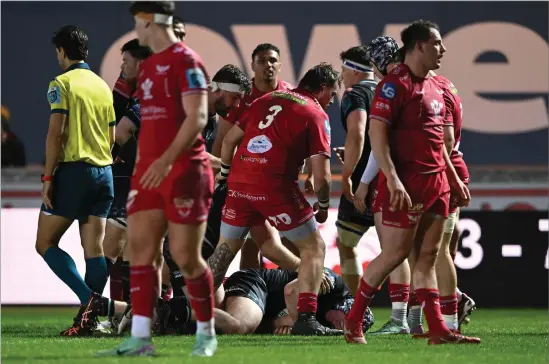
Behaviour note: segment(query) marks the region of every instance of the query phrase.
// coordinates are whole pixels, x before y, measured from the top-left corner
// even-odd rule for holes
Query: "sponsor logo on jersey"
[[[270,140],[267,136],[263,135],[259,135],[249,140],[247,147],[247,150],[251,153],[257,154],[261,154],[266,152],[270,150],[272,148],[272,144]]]
[[[152,94],[151,93],[151,89],[153,85],[153,81],[148,78],[143,82],[141,83],[141,87],[143,91],[143,99],[145,100],[149,100],[153,98]]]
[[[201,69],[197,67],[198,68],[193,68],[187,69],[186,74],[188,84],[190,89],[206,89],[207,86],[205,77],[204,73]]]
[[[241,155],[239,159],[245,162],[254,163],[266,164],[268,161],[268,159],[264,157],[255,157],[245,156]]]
[[[301,105],[306,105],[307,103],[306,99],[301,96],[301,95],[295,93],[281,92],[275,91],[271,93],[271,96],[274,97],[283,98],[297,103]]]
[[[329,135],[331,135],[331,128],[330,123],[328,119],[324,119],[326,120],[324,121],[326,133]]]
[[[228,195],[229,197],[245,199],[251,201],[255,202],[260,201],[267,201],[268,197],[264,195],[256,195],[245,192],[236,191],[231,189],[228,190]]]
[[[394,84],[388,82],[383,84],[381,91],[382,96],[388,100],[393,99],[396,94],[396,88]]]
[[[384,110],[388,110],[390,109],[389,105],[383,102],[377,101],[379,102],[376,102],[375,108],[377,109]]]
[[[166,74],[170,67],[170,65],[166,65],[164,66],[160,65],[156,65],[156,74],[158,75],[162,75]]]

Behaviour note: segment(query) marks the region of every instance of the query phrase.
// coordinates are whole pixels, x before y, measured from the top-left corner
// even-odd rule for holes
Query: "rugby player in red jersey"
[[[107,229],[103,244],[106,256],[110,258],[106,260],[109,266],[110,284],[110,294],[112,299],[129,301],[129,261],[123,259],[123,249],[126,240],[125,233],[127,224],[126,222],[125,201],[127,196],[127,192],[123,192],[124,196],[118,200],[125,204],[117,209],[123,211],[123,216],[115,216],[122,218],[121,222],[110,218],[108,220],[112,226],[107,225]],[[129,49],[130,41],[123,46],[121,50],[123,57],[123,62],[121,66],[121,73],[114,86],[113,91],[113,96],[117,125],[117,130],[119,130],[118,123],[121,119],[127,113],[128,107],[132,108],[134,99],[132,96],[136,90],[137,66],[137,61],[133,55],[134,51]],[[174,16],[172,25],[174,33],[179,40],[183,41],[186,35],[185,26],[183,21],[179,16]],[[116,157],[118,156],[119,145],[115,144],[113,151],[113,157],[115,160],[115,165],[112,169],[117,169],[116,163],[127,165],[133,172],[133,162],[130,166],[126,161]],[[136,138],[128,137],[124,139],[129,141],[130,146],[126,146],[125,149],[136,149]],[[117,200],[117,179],[115,174],[115,205]],[[132,128],[131,123],[125,123],[128,129]],[[129,69],[130,76],[126,75],[124,71]],[[127,189],[129,192],[129,182]]]
[[[449,217],[444,221],[443,236],[440,251],[437,257],[435,266],[440,295],[440,304],[442,316],[447,327],[454,331],[459,330],[462,322],[476,308],[473,300],[459,291],[457,287],[457,276],[454,261],[457,248],[457,241],[454,237],[455,228],[459,213],[459,196],[452,192],[450,199]],[[462,121],[463,112],[461,100],[457,90],[453,83],[445,77],[440,75],[434,75],[433,78],[440,83],[446,107],[445,123],[453,126],[453,135],[445,139],[446,147],[449,151],[452,164],[459,178],[467,186],[469,182],[469,173],[462,154],[459,149],[461,139]],[[419,333],[414,338],[429,337],[428,333],[421,334],[420,330],[413,330]],[[461,310],[458,318],[458,305]],[[420,320],[414,324],[421,324]],[[457,296],[461,293],[461,297]]]
[[[389,277],[388,287],[390,296],[392,309],[391,318],[379,329],[370,333],[371,335],[408,334],[410,330],[406,319],[408,302],[410,294],[410,284],[411,274],[407,258],[401,264],[392,271]],[[378,173],[377,165],[372,153],[370,153],[370,157],[367,158],[368,162],[355,195],[355,207],[360,211],[366,211],[366,203],[371,204],[371,210],[374,215],[378,236],[381,237],[382,233],[381,220],[382,220],[380,204],[377,200],[377,181],[376,177]],[[399,48],[397,43],[393,38],[385,36],[381,36],[376,38],[368,45],[367,50],[368,57],[374,66],[374,72],[379,79],[382,79],[396,67],[398,62],[395,58]],[[381,248],[386,250],[386,245],[391,243],[380,238]],[[372,189],[371,198],[368,198],[368,189]],[[382,174],[380,174],[381,183],[384,183]]]
[[[321,282],[325,251],[325,244],[319,232],[315,219],[321,223],[327,220],[331,177],[330,172],[330,123],[325,110],[332,101],[338,86],[338,73],[329,65],[324,63],[311,68],[301,80],[295,90],[274,91],[255,101],[252,105],[226,136],[222,151],[222,167],[220,175],[228,178],[228,193],[223,215],[220,244],[242,245],[247,234],[252,226],[261,226],[267,221],[298,247],[301,257],[299,276],[298,318],[292,330],[295,335],[329,335],[336,332],[323,326],[316,320],[317,298]],[[315,206],[317,216],[299,189],[298,175],[306,158],[311,158],[315,189],[319,201]],[[233,159],[234,146],[239,143],[239,147]]]
[[[153,264],[159,253],[162,240],[167,227],[171,246],[170,252],[186,280],[191,305],[197,316],[197,340],[192,351],[193,355],[212,356],[217,348],[213,316],[214,297],[212,275],[200,253],[213,191],[213,176],[201,133],[207,121],[208,111],[208,77],[199,55],[178,40],[172,28],[172,18],[175,8],[174,1],[159,2],[133,2],[130,8],[135,20],[135,28],[141,45],[149,46],[155,53],[141,64],[138,85],[142,126],[135,169],[128,198],[128,234],[131,262],[131,298],[133,309],[131,338],[113,350],[100,352],[99,355],[144,356],[156,355],[151,339],[151,328],[153,312],[158,294],[158,281],[157,268]]]
[[[405,57],[404,64],[398,66],[380,82],[376,90],[369,133],[374,155],[386,179],[386,183],[379,185],[379,197],[382,204],[382,240],[391,242],[369,265],[360,284],[354,304],[345,321],[345,339],[351,343],[366,344],[360,323],[365,310],[381,284],[393,269],[403,262],[412,252],[415,240],[423,244],[415,250],[417,255],[413,273],[413,282],[418,299],[423,304],[430,332],[429,344],[462,343],[480,343],[480,339],[467,337],[451,332],[444,323],[440,310],[439,295],[434,267],[442,234],[444,219],[448,214],[450,184],[463,200],[470,198],[467,188],[459,179],[452,165],[444,144],[445,137],[444,118],[446,112],[442,89],[437,81],[428,75],[431,70],[438,69],[445,50],[437,26],[433,23],[421,20],[413,23],[401,33]],[[424,236],[415,237],[419,224],[423,225]]]
[[[217,124],[216,138],[213,143],[212,154],[220,158],[223,140],[229,130],[240,118],[253,101],[269,92],[280,90],[290,89],[294,86],[278,78],[282,65],[280,61],[280,51],[278,47],[272,44],[266,43],[262,43],[255,48],[251,55],[252,61],[251,66],[254,76],[252,79],[252,92],[246,95],[238,107],[230,111],[225,115],[221,115]],[[264,229],[256,226],[250,233],[251,237],[255,239],[255,244],[252,239],[248,239],[241,251],[240,269],[260,267],[259,250],[257,245],[263,245],[262,237],[266,235]],[[280,241],[275,241],[276,245],[281,244]],[[275,231],[272,229],[268,229],[267,223],[267,230]],[[267,243],[266,248],[270,247]]]

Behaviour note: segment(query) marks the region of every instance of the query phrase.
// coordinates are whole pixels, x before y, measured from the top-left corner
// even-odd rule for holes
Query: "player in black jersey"
[[[262,269],[252,268],[238,271],[232,274],[225,282],[223,288],[224,295],[221,299],[221,303],[215,311],[216,330],[228,334],[274,333],[279,334],[285,333],[289,334],[297,316],[297,302],[298,292],[297,279],[298,273],[293,271],[281,269]],[[324,274],[331,287],[328,293],[318,295],[318,304],[317,319],[328,328],[331,335],[343,335],[343,318],[350,308],[354,299],[340,276],[326,267]],[[190,322],[192,314],[185,296],[172,299],[173,314],[172,322]],[[364,330],[372,326],[374,320],[372,312],[368,311],[365,315]]]
[[[366,167],[371,148],[367,132],[368,128],[368,117],[377,84],[374,77],[373,67],[367,56],[366,47],[362,46],[355,46],[341,53],[343,82],[346,89],[341,101],[341,121],[347,134],[345,143],[343,163],[342,183],[343,193],[341,197],[336,225],[338,232],[337,244],[340,256],[341,268],[343,279],[353,293],[357,291],[362,272],[362,267],[357,256],[356,248],[361,238],[370,227],[374,225],[373,216],[371,212],[362,213],[356,210],[353,203],[353,195],[360,182],[363,173]]]
[[[115,110],[118,110],[115,139],[116,143],[113,149],[113,156],[114,162],[113,166],[114,186],[114,200],[110,211],[103,245],[106,257],[113,263],[116,261],[123,249],[126,238],[126,202],[130,187],[130,180],[135,162],[137,146],[137,137],[140,126],[139,103],[135,94],[137,78],[140,63],[151,55],[152,51],[147,47],[140,46],[137,38],[125,43],[121,50],[123,62],[121,66],[125,91],[130,95],[126,100],[120,97],[115,98]],[[113,93],[121,95],[116,86]],[[125,112],[120,111],[125,103]],[[120,300],[124,297],[112,297]],[[128,263],[125,269],[129,269]]]

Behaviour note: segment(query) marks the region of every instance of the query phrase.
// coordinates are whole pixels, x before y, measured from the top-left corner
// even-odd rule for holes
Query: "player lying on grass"
[[[270,333],[279,334],[289,334],[298,316],[297,307],[299,291],[298,285],[297,272],[283,269],[246,269],[233,273],[218,291],[216,295],[216,303],[215,315],[216,329],[226,334],[266,334]],[[323,325],[332,329],[330,333],[334,335],[343,335],[343,324],[344,316],[349,310],[354,300],[352,295],[340,276],[328,268],[324,268],[324,284],[329,284],[330,288],[327,293],[318,295],[318,309],[316,315],[317,320]],[[192,334],[194,315],[185,296],[174,297],[170,302],[171,312],[167,325],[167,331]],[[373,325],[374,317],[369,309],[364,316],[363,328],[366,332]]]

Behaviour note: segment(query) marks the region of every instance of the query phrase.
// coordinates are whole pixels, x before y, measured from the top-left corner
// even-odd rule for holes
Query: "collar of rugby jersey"
[[[67,68],[64,73],[71,71],[75,69],[85,69],[90,70],[90,69],[89,65],[85,62],[80,62],[82,63],[76,63]]]
[[[256,88],[255,82],[255,78],[252,78],[252,90],[250,94],[250,95],[254,100],[268,93],[269,92],[263,92]],[[277,91],[283,89],[282,82],[281,80],[277,78],[277,85],[274,91]]]
[[[297,88],[290,90],[292,91],[300,94],[311,99],[321,110],[322,108],[319,102],[315,96],[309,91],[305,89],[297,87]]]

